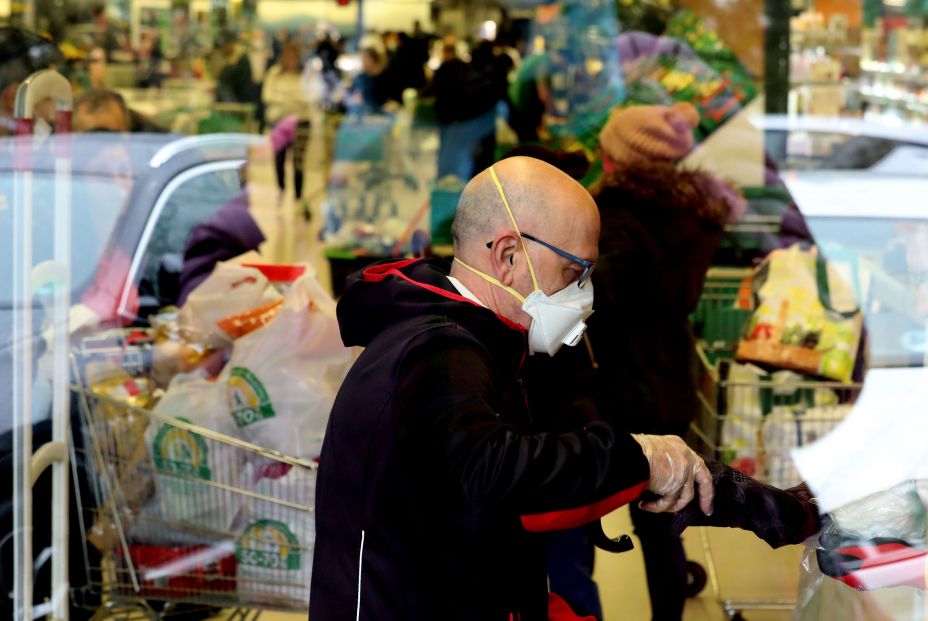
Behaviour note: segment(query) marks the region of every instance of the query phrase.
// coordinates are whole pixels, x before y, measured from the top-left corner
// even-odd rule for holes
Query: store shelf
[[[849,87],[854,87],[857,80],[849,79],[843,79],[839,81],[812,80],[804,79],[790,80],[790,86],[796,88],[796,87],[811,86],[826,86]]]
[[[862,98],[874,102],[904,108],[916,113],[928,115],[928,102],[924,102],[900,97],[895,97],[876,94],[862,89],[858,92]]]
[[[902,70],[892,69],[887,66],[869,66],[861,65],[861,73],[866,75],[889,78],[895,80],[903,80],[910,83],[924,85],[928,85],[928,73],[917,72]]]

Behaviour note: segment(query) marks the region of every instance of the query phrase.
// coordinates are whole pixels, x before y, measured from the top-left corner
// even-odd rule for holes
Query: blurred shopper
[[[544,118],[551,101],[551,80],[552,66],[550,57],[545,53],[536,53],[526,57],[521,63],[509,88],[509,124],[518,136],[520,143],[530,143],[539,141],[539,133],[544,125]]]
[[[310,121],[294,114],[285,117],[275,124],[271,131],[271,141],[275,156],[275,167],[279,191],[278,205],[282,204],[285,196],[286,183],[285,178],[285,172],[287,153],[292,150],[293,154],[293,178],[295,197],[300,204],[301,213],[306,221],[310,220],[311,212],[308,203],[302,199],[305,163],[305,156],[310,136]]]
[[[93,22],[96,28],[95,45],[102,49],[105,53],[106,60],[112,59],[114,53],[125,47],[125,42],[124,37],[117,27],[108,17],[104,3],[94,7],[93,14]]]
[[[164,76],[161,71],[161,64],[164,58],[162,48],[161,36],[144,30],[141,35],[141,43],[138,51],[139,67],[139,81],[137,85],[141,88],[160,87]]]
[[[86,87],[90,88],[99,89],[106,88],[107,62],[107,57],[103,48],[95,47],[88,54],[86,58]]]
[[[119,93],[105,89],[94,89],[84,93],[75,100],[73,108],[73,127],[75,132],[91,132],[98,131],[144,133],[167,133],[167,129],[145,116],[129,108],[124,99]]]
[[[387,82],[384,59],[380,52],[372,47],[363,48],[360,54],[362,71],[355,78],[350,91],[351,101],[354,107],[363,113],[380,113],[389,99],[389,86]]]
[[[310,109],[313,104],[310,87],[304,75],[299,45],[291,43],[284,46],[277,64],[268,70],[261,96],[264,103],[267,123],[272,126],[271,139],[274,144],[274,162],[277,173],[277,186],[282,200],[287,186],[285,171],[288,152],[293,151],[293,192],[302,209],[305,218],[310,213],[308,206],[303,201],[303,170],[306,165],[306,148],[309,143],[310,121]]]
[[[301,50],[297,44],[288,44],[282,51],[277,63],[267,70],[262,89],[262,100],[266,108],[266,117],[269,124],[273,126],[288,115],[296,115],[304,118],[308,116],[308,109],[311,104],[309,91],[303,77],[303,64],[301,60]]]
[[[598,253],[599,215],[587,190],[554,167],[530,158],[509,158],[478,175],[464,188],[452,228],[455,261],[450,267],[439,260],[384,262],[355,274],[337,308],[344,343],[366,347],[338,392],[322,446],[316,495],[316,534],[310,602],[310,618],[414,621],[438,618],[450,620],[537,621],[575,618],[562,599],[548,592],[542,532],[587,523],[638,497],[646,487],[660,499],[643,504],[654,511],[677,511],[698,495],[704,512],[711,513],[712,487],[704,462],[678,439],[616,432],[608,423],[596,421],[571,434],[544,433],[534,424],[518,379],[521,363],[529,353],[553,355],[565,344],[576,344],[592,309],[593,293],[588,280]]]
[[[418,90],[425,85],[425,63],[427,59],[423,60],[421,54],[408,34],[401,32],[396,35],[397,41],[397,47],[391,58],[386,70],[389,99],[402,103],[404,91],[409,88]]]
[[[336,74],[340,73],[337,67],[336,62],[341,53],[341,49],[329,32],[326,32],[316,46],[316,54],[322,62],[322,70],[324,74],[334,73]]]
[[[697,387],[691,364],[695,343],[689,319],[698,302],[709,264],[723,237],[725,224],[739,218],[747,205],[739,193],[710,173],[678,169],[677,162],[693,148],[693,131],[699,120],[697,111],[687,103],[673,106],[636,106],[614,115],[600,133],[605,173],[592,190],[602,217],[601,254],[594,281],[598,305],[589,332],[600,379],[596,385],[602,418],[635,433],[686,435],[690,422],[698,415]],[[687,588],[686,558],[680,537],[671,529],[671,516],[653,514],[631,505],[631,516],[643,553],[654,621],[681,621]]]
[[[492,49],[488,52],[478,47],[477,64],[469,64],[458,57],[455,40],[448,38],[442,46],[442,63],[436,71],[430,88],[425,92],[434,94],[436,114],[439,126],[438,178],[453,175],[466,181],[478,170],[489,165],[494,160],[497,104],[505,95],[505,74],[495,71]]]
[[[255,87],[252,79],[251,64],[243,48],[238,42],[237,36],[233,32],[225,31],[219,37],[217,44],[217,51],[214,66],[214,74],[217,80],[215,97],[217,102],[236,103],[255,103]]]
[[[96,131],[117,132],[129,132],[130,126],[129,111],[122,96],[115,92],[104,89],[94,89],[84,93],[74,102],[73,111],[73,128],[75,132],[92,132]]]
[[[35,72],[43,69],[61,66],[64,60],[63,56],[57,47],[50,41],[33,32],[18,28],[0,26],[0,136],[13,134],[15,128],[14,117],[16,92],[22,82]],[[54,124],[53,116],[48,116],[43,120],[49,124]],[[54,112],[53,106],[49,112]]]

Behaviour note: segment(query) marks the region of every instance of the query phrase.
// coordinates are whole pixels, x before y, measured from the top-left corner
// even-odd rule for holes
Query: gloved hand
[[[648,491],[661,497],[655,500],[642,502],[640,506],[644,510],[657,513],[681,511],[693,499],[698,487],[700,509],[707,515],[712,515],[714,490],[712,477],[702,458],[689,448],[681,438],[671,435],[657,435],[631,434],[639,444],[650,466],[650,475]]]

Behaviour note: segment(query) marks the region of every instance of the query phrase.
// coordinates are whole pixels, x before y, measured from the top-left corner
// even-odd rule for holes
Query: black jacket
[[[344,344],[367,346],[339,390],[323,443],[316,493],[316,539],[310,605],[312,621],[352,619],[388,620],[447,619],[526,621],[547,619],[545,560],[540,531],[585,524],[637,497],[645,486],[649,468],[636,442],[627,435],[616,435],[608,424],[596,422],[577,432],[562,435],[537,433],[517,377],[527,350],[524,330],[458,295],[447,278],[447,266],[439,261],[405,261],[374,265],[354,276],[337,309]]]

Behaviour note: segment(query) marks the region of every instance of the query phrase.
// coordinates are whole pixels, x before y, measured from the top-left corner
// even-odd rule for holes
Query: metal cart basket
[[[792,448],[811,442],[828,433],[841,422],[860,391],[860,385],[826,381],[815,381],[787,372],[767,373],[760,369],[734,363],[734,351],[745,322],[750,318],[753,302],[750,290],[751,271],[746,269],[714,268],[709,271],[700,303],[692,319],[698,337],[697,352],[701,414],[691,427],[702,452],[709,458],[722,461],[758,479],[784,489],[802,482],[789,456]],[[740,619],[740,610],[792,610],[796,603],[790,600],[732,599],[723,597],[707,529],[701,529],[710,583],[724,610],[731,619]]]
[[[85,561],[90,565],[94,547],[103,559],[99,567],[87,567],[92,583],[84,587],[102,599],[96,618],[119,617],[161,618],[181,606],[232,610],[231,618],[256,618],[261,610],[307,611],[314,536],[313,504],[315,463],[293,458],[190,423],[183,412],[160,413],[132,403],[147,392],[152,358],[149,336],[144,330],[116,330],[86,342],[72,355],[74,375],[80,380],[73,388],[82,416],[85,463],[89,464],[90,498],[77,498],[93,522],[79,525],[85,534]],[[102,363],[119,369],[116,390],[105,391],[91,382],[92,365]]]

